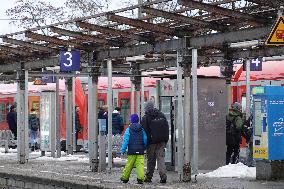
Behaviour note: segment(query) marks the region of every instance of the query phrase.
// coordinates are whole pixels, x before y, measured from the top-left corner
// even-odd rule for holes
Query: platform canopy
[[[126,76],[131,74],[131,70],[134,66],[140,70],[162,70],[176,65],[176,52],[180,50],[184,63],[191,63],[190,48],[198,48],[198,65],[209,65],[222,62],[225,64],[234,59],[270,56],[284,54],[284,47],[265,47],[264,43],[278,15],[278,9],[284,5],[283,0],[202,0],[153,0],[153,1],[112,11],[66,21],[0,36],[3,41],[0,45],[0,71],[3,75],[13,73],[17,70],[24,69],[39,70],[48,66],[59,66],[59,51],[70,47],[81,51],[81,63],[82,71],[88,72],[97,67],[106,68],[105,60],[110,58],[113,62],[113,73]],[[133,16],[130,12],[137,12],[142,11],[141,17]],[[245,46],[239,45],[241,41]]]

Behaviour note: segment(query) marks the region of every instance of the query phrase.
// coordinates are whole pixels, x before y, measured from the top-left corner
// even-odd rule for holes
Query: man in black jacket
[[[82,128],[83,129],[80,122],[80,118],[79,113],[80,109],[79,106],[76,106],[75,109],[75,129],[76,133],[75,138],[76,136],[76,141],[75,141],[76,143],[76,147],[78,144],[78,136],[79,132],[82,132]]]
[[[13,104],[10,108],[10,110],[8,114],[7,115],[6,119],[8,123],[9,128],[13,134],[16,140],[17,138],[17,115],[15,111],[15,107]]]
[[[144,129],[146,132],[148,141],[147,144],[148,144],[147,151],[147,170],[146,175],[145,182],[151,182],[152,180],[153,175],[155,167],[157,160],[158,171],[159,169],[160,181],[162,183],[166,183],[167,177],[166,173],[165,158],[164,160],[165,155],[165,151],[166,145],[169,139],[169,127],[168,123],[164,114],[154,107],[154,102],[150,101],[145,104],[145,114],[142,119],[141,124]]]

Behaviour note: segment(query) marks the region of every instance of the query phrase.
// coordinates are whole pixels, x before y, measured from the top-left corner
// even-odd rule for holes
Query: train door
[[[130,92],[119,92],[118,97],[118,107],[122,108],[121,109],[121,112],[120,112],[123,119],[124,126],[126,127],[128,126],[130,122],[129,119],[131,112],[131,102],[130,98],[131,94]]]
[[[169,140],[166,147],[165,155],[165,159],[166,165],[168,170],[174,170],[175,168],[175,158],[176,160],[175,153],[176,149],[175,145],[176,141],[175,136],[175,128],[174,119],[175,111],[174,98],[170,96],[162,96],[158,99],[160,100],[159,104],[160,108],[159,106],[160,111],[164,113],[165,117],[166,117],[169,124]]]
[[[8,127],[6,119],[6,115],[7,115],[9,111],[9,107],[13,104],[14,104],[14,98],[12,97],[8,97],[6,98],[0,98],[0,130],[4,130],[9,128]]]

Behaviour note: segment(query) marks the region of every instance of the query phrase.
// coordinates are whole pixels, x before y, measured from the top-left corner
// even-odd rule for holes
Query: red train
[[[125,125],[127,125],[129,120],[131,103],[131,82],[129,78],[115,78],[114,76],[113,80],[113,106],[116,107],[116,106],[121,107],[121,114],[123,118]],[[87,109],[88,103],[87,78],[77,78],[75,82],[75,104],[80,107],[80,121],[83,127],[83,134],[79,134],[79,142],[83,140],[87,140]],[[8,112],[10,106],[16,102],[16,98],[17,90],[16,84],[0,84],[0,130],[5,130],[9,128],[6,121],[6,116]],[[45,90],[55,90],[55,84],[39,85],[33,85],[33,83],[29,83],[29,97],[28,108],[30,113],[32,108],[38,110],[40,113],[40,91]],[[66,138],[66,130],[65,111],[64,106],[65,100],[65,85],[63,79],[60,82],[60,115],[61,125],[61,138]],[[107,104],[107,78],[101,77],[99,80],[98,90],[99,88],[98,97],[98,106],[100,107]],[[150,78],[146,78],[144,85],[145,90],[144,95],[145,100],[148,100],[150,98],[155,99],[156,91],[156,79]]]

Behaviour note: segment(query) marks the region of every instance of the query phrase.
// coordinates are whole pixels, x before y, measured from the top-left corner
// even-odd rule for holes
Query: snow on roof
[[[271,80],[284,79],[284,61],[268,61],[262,63],[262,71],[251,71],[250,74],[251,75],[250,78],[251,81],[258,80]],[[238,81],[245,81],[246,79],[246,71],[239,70],[241,71],[240,77],[239,75]],[[238,66],[238,70],[243,68],[242,66]]]
[[[113,77],[112,79],[113,89],[116,89],[131,88],[131,82],[130,77]],[[212,66],[208,67],[201,67],[197,70],[197,74],[199,75],[211,77],[212,76],[220,77],[220,67],[218,66]],[[33,82],[29,82],[29,84],[28,89],[30,93],[36,93],[40,92],[44,90],[54,90],[55,92],[56,87],[56,83],[49,83],[46,85],[33,85]],[[17,85],[16,83],[12,84],[4,84],[0,83],[0,94],[5,95],[12,94],[16,94],[17,92]],[[154,71],[152,72],[144,72],[144,75],[176,75],[176,71]],[[147,87],[156,87],[156,82],[159,78],[145,77],[144,80],[144,86]],[[108,78],[106,77],[99,77],[98,88],[99,90],[103,90],[107,89],[108,83]],[[64,92],[65,90],[65,80],[60,80],[59,85],[60,92]],[[86,83],[86,78],[80,78]]]
[[[28,85],[28,91],[31,93],[35,93],[46,90],[54,90],[54,92],[56,88],[56,84],[54,83],[48,83],[45,85],[34,85],[33,82],[29,82]],[[6,84],[0,83],[0,94],[5,95],[12,94],[16,94],[17,92],[17,83],[10,84]],[[59,83],[59,88],[60,92],[64,91],[65,89],[65,82],[64,80],[60,80]]]

